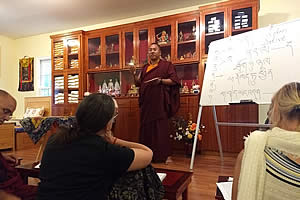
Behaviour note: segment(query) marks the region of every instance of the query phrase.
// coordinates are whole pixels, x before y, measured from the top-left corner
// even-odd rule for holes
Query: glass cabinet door
[[[233,9],[231,12],[231,20],[232,26],[231,24],[232,35],[236,35],[242,33],[253,30],[252,15],[252,7],[245,7],[247,8]]]
[[[156,27],[155,30],[155,41],[160,45],[161,49],[161,57],[166,60],[169,61],[171,61],[171,44],[172,36],[171,29],[171,25],[167,25],[167,26]]]
[[[67,68],[70,69],[78,69],[79,67],[79,45],[80,47],[78,39],[68,39],[67,42]]]
[[[146,64],[147,64],[148,56],[148,33],[148,29],[143,29],[138,31],[139,38],[138,42],[139,56],[139,66],[141,67]]]
[[[64,42],[62,41],[58,41],[53,43],[53,64],[54,68],[52,69],[57,70],[64,70]]]
[[[53,91],[54,97],[54,104],[64,104],[64,77],[63,75],[53,76],[54,82],[54,89],[53,87],[54,93]]]
[[[224,38],[224,32],[225,34],[224,27],[224,12],[221,12],[217,13],[205,15],[205,54],[208,54],[209,44],[213,41]]]
[[[119,40],[120,42],[119,34],[117,34],[113,35],[105,36],[105,41],[106,47],[105,45],[106,61],[106,67],[110,68],[113,67],[119,67],[120,65],[120,51]]]
[[[67,84],[68,92],[68,103],[78,103],[79,95],[79,74],[68,74],[67,78],[68,86]]]
[[[131,64],[135,64],[134,61],[135,63],[134,50],[134,36],[133,32],[125,32],[124,37],[125,35],[124,40],[125,38],[124,44],[124,48],[125,54],[124,52],[125,58],[125,67],[131,66],[129,65]]]
[[[199,53],[198,46],[197,38],[198,40],[197,34],[199,33],[197,29],[198,28],[197,21],[187,21],[185,22],[178,22],[177,25],[177,31],[176,52],[176,61],[181,62],[193,61],[194,60],[198,61]]]
[[[88,39],[88,69],[98,69],[102,67],[101,58],[101,37],[96,37],[98,38],[92,38]]]

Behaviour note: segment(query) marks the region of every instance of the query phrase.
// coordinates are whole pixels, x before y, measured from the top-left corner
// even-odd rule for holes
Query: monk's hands
[[[17,158],[13,155],[5,155],[3,154],[4,159],[12,166],[16,166],[17,162]]]
[[[130,71],[133,76],[137,75],[136,74],[136,67],[133,65],[130,66]]]

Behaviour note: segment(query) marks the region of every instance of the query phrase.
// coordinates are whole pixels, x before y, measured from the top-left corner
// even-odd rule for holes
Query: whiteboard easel
[[[213,107],[213,112],[214,122],[216,130],[216,133],[218,145],[221,161],[223,164],[224,159],[222,146],[219,128],[219,126],[226,126],[245,127],[254,127],[265,128],[269,128],[273,125],[269,124],[250,123],[240,123],[222,122],[218,122],[217,118],[216,109],[214,105]],[[192,156],[191,157],[190,168],[192,171],[193,167],[195,154],[197,142],[199,127],[202,111],[203,106],[200,105],[199,107],[199,111],[197,121],[196,133],[193,144]]]
[[[230,103],[238,103],[242,100],[252,100],[259,104],[263,104],[270,103],[272,95],[285,84],[295,81],[299,81],[300,67],[299,69],[300,57],[300,19],[273,25],[215,41],[210,44],[207,62],[201,93],[195,138],[194,139],[190,169],[193,169],[194,156],[196,147],[202,109],[203,106],[208,106],[227,105]],[[237,126],[260,127],[268,127],[271,125],[248,123],[238,123],[218,122],[216,112],[214,106],[214,118],[221,160],[223,160],[222,143],[221,145],[220,134],[218,126]]]

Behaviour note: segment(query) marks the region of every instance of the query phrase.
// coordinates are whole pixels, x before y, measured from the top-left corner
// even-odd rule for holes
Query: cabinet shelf
[[[178,45],[182,44],[195,43],[197,41],[195,40],[189,40],[185,41],[181,41],[177,43]]]
[[[69,53],[71,54],[67,54],[70,56],[78,56],[78,53]]]
[[[117,54],[119,54],[119,51],[109,51],[111,52],[106,52],[106,55]]]
[[[217,35],[224,34],[224,31],[219,31],[221,32],[208,33],[205,34],[205,36],[210,36]]]
[[[166,44],[159,44],[160,47],[167,47],[171,46],[171,43],[170,42]]]
[[[64,56],[62,55],[54,55],[54,58],[62,58]]]
[[[77,87],[72,88],[68,87],[68,90],[71,91],[75,90],[75,91],[80,89]]]
[[[246,27],[248,28],[234,29],[233,28],[232,33],[245,31],[249,31],[253,29],[252,27]]]
[[[89,57],[100,56],[102,55],[100,53],[96,53],[94,54],[89,54]]]

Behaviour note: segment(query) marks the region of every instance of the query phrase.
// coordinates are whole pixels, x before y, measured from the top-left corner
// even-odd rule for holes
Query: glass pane
[[[78,102],[79,96],[79,91],[77,90],[70,90],[72,91],[68,91],[68,102],[71,103],[78,103],[79,101]]]
[[[79,48],[79,41],[77,39],[73,39],[71,40],[67,40],[68,52],[68,68],[72,69],[79,68],[78,52]]]
[[[222,12],[219,13],[207,15],[205,17],[205,33],[215,33],[224,31],[224,13]]]
[[[101,38],[91,38],[93,39],[88,39],[88,48],[89,60],[89,64],[88,68],[91,69],[97,69],[102,67],[101,62]]]
[[[53,53],[54,57],[54,70],[63,70],[64,68],[63,56],[64,50],[64,45],[63,41],[58,41],[60,42],[55,42],[54,45]]]
[[[143,65],[147,63],[148,46],[148,30],[144,29],[146,30],[140,30],[139,33],[139,64],[142,64]]]
[[[191,40],[195,40],[196,38],[196,21],[189,21],[191,22],[179,23],[178,26],[178,42],[188,41]]]
[[[108,94],[114,96],[119,96],[121,93],[121,87],[120,76],[120,72],[101,72],[103,73],[98,73],[88,74],[88,90],[89,92],[94,93],[98,92]]]
[[[119,66],[119,35],[117,34],[118,35],[106,36],[106,65],[110,67],[115,67]]]
[[[252,27],[252,7],[248,7],[250,8],[245,8],[234,10],[232,10],[232,28],[233,30],[237,30],[245,28]]]
[[[160,27],[155,28],[155,32],[156,40],[157,43],[162,46],[165,45],[170,45],[172,35],[171,34],[171,25],[166,26]]]
[[[55,87],[54,102],[56,104],[63,104],[64,102],[64,76],[55,76],[54,79],[54,89]]]
[[[183,93],[199,93],[199,89],[198,70],[198,64],[187,64],[183,65],[177,65],[176,68],[177,75],[180,80],[181,84],[180,92]]]
[[[125,35],[125,64],[127,67],[129,62],[130,63],[133,57],[133,32],[126,32]]]
[[[182,60],[194,58],[196,57],[196,42],[192,42],[188,43],[178,44],[178,49],[177,56],[179,60]]]

